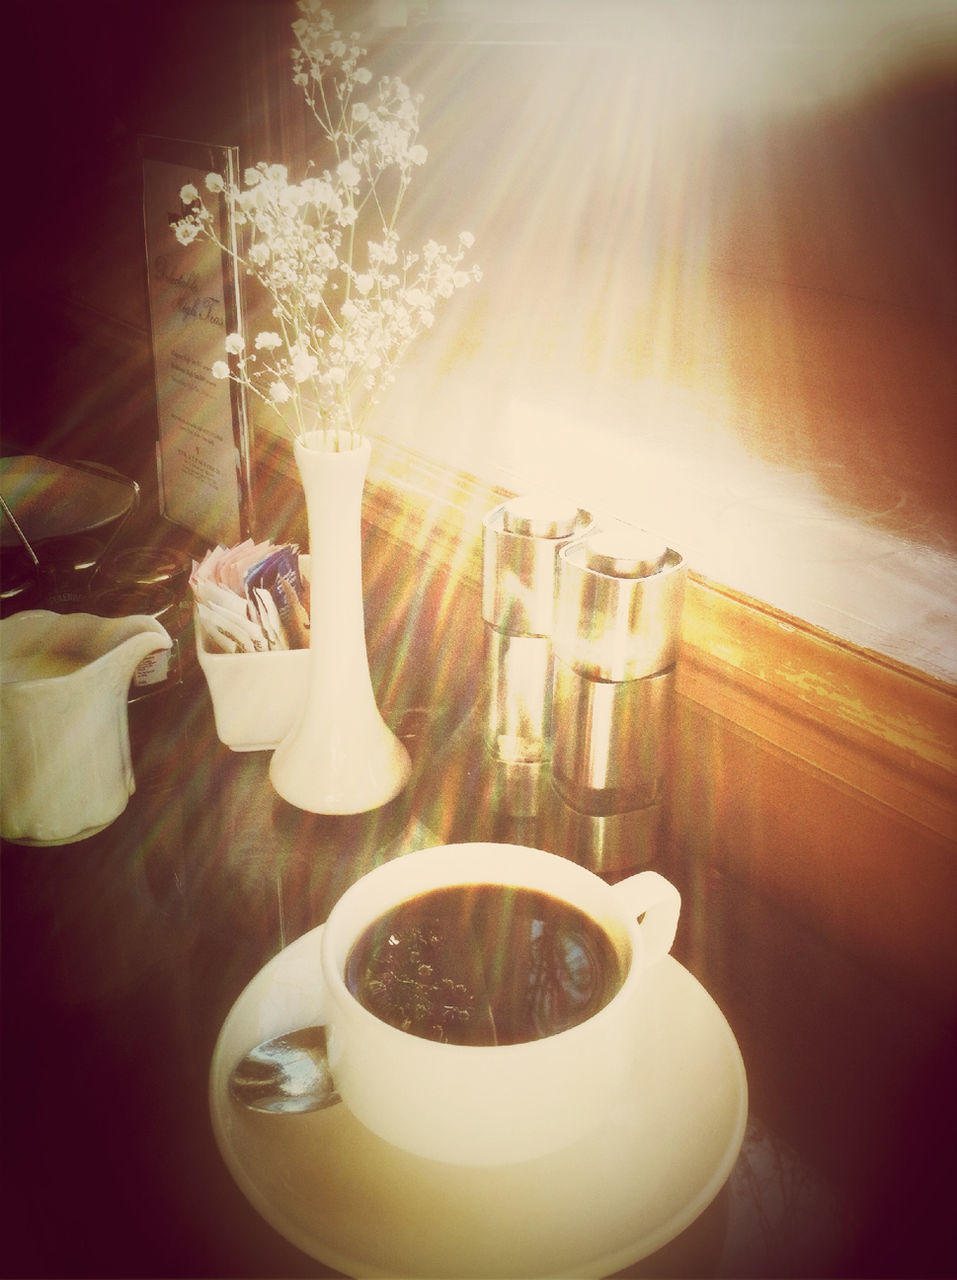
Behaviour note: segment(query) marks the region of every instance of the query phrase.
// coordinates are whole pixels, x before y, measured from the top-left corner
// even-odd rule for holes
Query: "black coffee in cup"
[[[359,1002],[388,1024],[427,1039],[462,1045],[521,1044],[561,1032],[592,1016],[609,1002],[623,983],[626,965],[608,933],[584,911],[550,894],[524,887],[493,884],[453,885],[425,892],[390,909],[366,928],[353,945],[346,962],[346,985]]]

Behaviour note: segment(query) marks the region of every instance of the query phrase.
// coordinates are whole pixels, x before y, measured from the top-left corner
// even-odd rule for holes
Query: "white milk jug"
[[[109,619],[81,613],[63,615],[38,609],[13,615],[0,623],[0,799],[3,839],[30,845],[58,845],[80,840],[106,827],[123,812],[134,789],[127,712],[129,686],[137,665],[152,652],[169,648],[173,642],[162,625],[146,615]]]

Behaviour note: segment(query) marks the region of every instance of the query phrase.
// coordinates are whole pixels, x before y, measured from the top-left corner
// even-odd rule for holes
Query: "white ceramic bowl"
[[[294,726],[307,689],[309,652],[305,649],[250,654],[213,652],[205,647],[199,623],[195,618],[196,645],[198,660],[206,678],[212,701],[216,729],[219,740],[234,751],[273,750]]]

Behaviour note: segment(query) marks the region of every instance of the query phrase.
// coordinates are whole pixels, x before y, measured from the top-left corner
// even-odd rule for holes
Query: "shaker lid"
[[[527,536],[545,538],[564,538],[573,533],[579,523],[580,513],[578,506],[557,495],[541,493],[516,496],[502,506],[503,527],[507,532]]]
[[[597,532],[586,537],[584,543],[587,568],[596,572],[623,578],[640,578],[647,577],[658,571],[666,562],[668,551],[667,545],[651,534],[639,529],[625,528]]]
[[[483,521],[483,579],[482,612],[484,621],[512,635],[551,636],[554,620],[556,559],[561,549],[594,525],[593,516],[561,496],[540,492],[511,498],[487,513]]]
[[[686,574],[683,557],[650,534],[636,527],[623,525],[590,534],[565,546],[557,556],[557,595],[553,636],[555,657],[588,679],[615,682],[640,679],[663,672],[675,662]]]

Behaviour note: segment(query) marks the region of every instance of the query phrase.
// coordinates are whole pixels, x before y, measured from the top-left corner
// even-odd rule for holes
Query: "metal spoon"
[[[340,1102],[329,1070],[326,1052],[326,1036],[324,1027],[311,1026],[289,1032],[262,1043],[251,1050],[234,1067],[229,1080],[229,1093],[236,1102],[255,1110],[273,1113],[300,1113],[323,1109]]]

